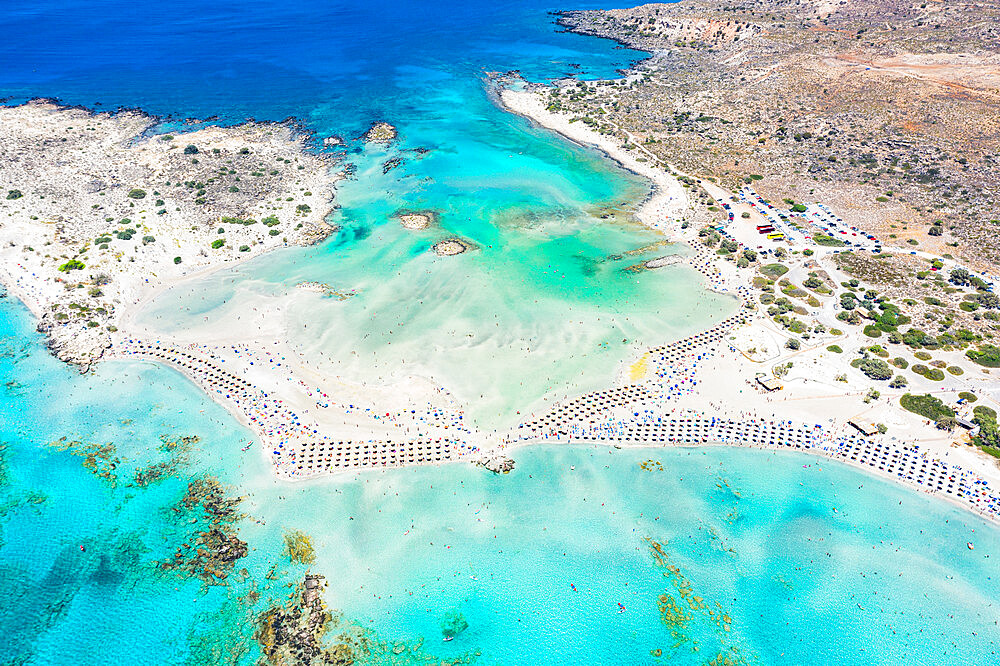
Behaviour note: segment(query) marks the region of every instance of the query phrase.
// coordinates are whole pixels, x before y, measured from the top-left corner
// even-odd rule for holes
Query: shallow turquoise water
[[[515,473],[502,477],[464,466],[372,472],[350,479],[289,484],[274,479],[256,450],[241,451],[246,432],[177,373],[147,364],[106,363],[95,377],[77,377],[45,354],[24,308],[0,300],[0,379],[7,395],[32,394],[38,407],[27,414],[8,398],[0,407],[5,462],[0,580],[7,594],[0,621],[14,629],[0,648],[0,657],[39,664],[100,663],[224,663],[189,648],[189,638],[209,634],[225,646],[247,645],[248,652],[229,663],[252,663],[254,656],[245,612],[233,601],[254,586],[263,595],[258,612],[304,571],[281,556],[283,534],[293,528],[312,535],[318,558],[311,569],[328,577],[327,602],[382,638],[411,642],[424,636],[427,651],[445,657],[480,650],[479,664],[700,663],[735,646],[749,663],[989,663],[996,658],[1000,594],[994,563],[1000,555],[1000,531],[965,511],[837,464],[802,456],[718,448],[624,450],[568,446],[519,449]],[[171,512],[190,478],[209,472],[246,497],[238,533],[253,549],[239,564],[251,577],[206,591],[196,582],[154,568],[190,531],[185,519]],[[646,538],[656,540],[694,595],[731,618],[728,633],[703,612],[692,611],[677,639],[662,622],[657,600],[664,592],[680,603],[680,580],[655,563]],[[157,448],[163,435],[200,435],[201,439],[173,477],[145,488],[128,487],[135,469],[166,458]],[[86,471],[80,457],[47,445],[63,436],[117,445],[116,487]],[[441,618],[457,610],[470,626],[451,643],[441,642]],[[664,470],[644,471],[639,464],[652,458]],[[277,563],[277,577],[269,583],[263,575]],[[29,492],[44,495],[42,504],[31,503]]]
[[[545,396],[560,397],[605,387],[619,363],[637,351],[701,330],[732,312],[736,300],[700,289],[701,275],[681,266],[651,271],[626,270],[654,257],[677,252],[665,237],[631,222],[631,213],[649,190],[643,182],[618,169],[596,153],[560,141],[515,116],[499,113],[483,94],[462,107],[463,124],[404,126],[404,130],[435,148],[419,160],[383,175],[381,163],[400,149],[371,148],[349,157],[359,168],[357,179],[342,183],[336,201],[342,207],[332,219],[342,228],[331,240],[315,248],[294,249],[259,258],[250,264],[179,286],[153,303],[139,321],[197,340],[203,327],[240,327],[238,317],[261,305],[281,305],[285,310],[280,324],[293,345],[337,375],[356,381],[391,382],[407,375],[428,378],[452,392],[477,422],[485,428],[517,424],[516,411],[529,409]],[[422,231],[405,230],[392,216],[400,210],[429,210],[439,213],[437,225]],[[293,285],[312,280],[358,294],[344,302],[301,293]],[[458,235],[476,248],[459,256],[437,257],[431,249],[435,242]]]
[[[498,477],[467,469],[420,469],[367,475],[358,483],[312,482],[279,501],[259,490],[253,501],[262,513],[305,529],[322,522],[328,531],[319,541],[318,569],[352,572],[331,578],[331,592],[385,634],[440,636],[439,621],[446,609],[459,609],[471,626],[448,649],[484,648],[483,663],[656,663],[649,651],[660,648],[669,663],[703,663],[733,645],[752,663],[946,663],[957,654],[964,663],[986,663],[996,658],[1000,593],[994,562],[1000,553],[1000,534],[983,522],[956,509],[834,463],[801,456],[717,448],[628,451],[565,446],[521,450],[514,474]],[[721,631],[704,613],[692,612],[678,649],[660,618],[656,598],[665,591],[679,601],[676,582],[655,565],[645,538],[658,540],[697,596],[731,616],[731,632]],[[644,471],[639,463],[651,458],[661,463],[664,471]]]
[[[254,664],[253,619],[305,573],[283,555],[283,534],[294,527],[312,535],[328,603],[384,640],[425,640],[429,652],[447,657],[479,649],[481,664],[702,663],[733,647],[751,664],[995,663],[999,593],[995,573],[999,530],[953,507],[823,460],[725,449],[624,451],[575,447],[522,449],[513,475],[500,477],[462,466],[400,470],[292,485],[275,480],[256,449],[242,450],[250,434],[178,374],[148,364],[109,363],[83,378],[49,357],[25,308],[0,299],[0,591],[0,662],[36,664]],[[219,116],[221,122],[294,116],[317,135],[341,134],[359,177],[341,185],[336,220],[344,229],[326,245],[265,257],[156,305],[150,317],[182,304],[177,324],[193,328],[205,316],[222,320],[254,300],[281,299],[300,280],[320,280],[361,294],[338,305],[291,298],[284,325],[291,330],[310,316],[324,333],[292,339],[348,374],[367,378],[423,371],[457,392],[482,425],[505,425],[516,408],[548,395],[600,385],[630,348],[675,337],[718,317],[729,305],[678,269],[636,274],[621,269],[659,252],[613,258],[659,238],[633,225],[599,219],[610,207],[634,210],[646,186],[589,151],[575,148],[497,110],[483,89],[484,70],[519,68],[530,81],[576,73],[585,78],[608,76],[641,54],[598,40],[555,33],[544,4],[509,3],[311,2],[174,3],[169,10],[134,3],[58,1],[22,5],[2,14],[0,91],[16,98],[55,94],[69,103],[136,106],[175,118]],[[156,568],[202,526],[176,507],[190,481],[216,474],[234,495],[246,495],[238,533],[251,548],[221,588]],[[399,125],[401,144],[388,152],[363,149],[354,139],[377,119]],[[403,231],[388,217],[401,207],[440,211],[441,228],[419,233]],[[85,446],[111,442],[114,448],[114,485],[86,468]],[[446,235],[460,235],[479,248],[461,257],[435,258],[426,249]],[[729,632],[681,599],[680,583],[731,619]],[[450,644],[441,641],[440,619],[451,611],[463,613],[470,627]],[[657,604],[661,593],[673,598],[688,618],[666,627]],[[135,472],[173,461],[173,472],[153,485],[137,486]],[[162,437],[200,436],[184,457],[161,450]],[[682,579],[655,563],[646,538],[657,541]],[[71,451],[49,445],[63,437],[83,442]],[[398,154],[404,165],[382,174],[382,162]],[[663,472],[640,469],[647,457],[661,462]]]

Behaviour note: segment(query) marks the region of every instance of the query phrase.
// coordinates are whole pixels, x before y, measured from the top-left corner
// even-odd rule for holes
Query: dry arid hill
[[[859,1],[843,2],[790,1],[732,2],[705,0],[675,2],[626,9],[563,13],[559,21],[572,31],[609,38],[654,53],[621,82],[564,82],[550,93],[550,108],[571,113],[594,128],[638,142],[679,169],[734,188],[751,176],[763,176],[754,187],[767,198],[826,202],[847,220],[877,232],[890,244],[915,239],[924,250],[950,254],[974,264],[1000,261],[1000,3]]]

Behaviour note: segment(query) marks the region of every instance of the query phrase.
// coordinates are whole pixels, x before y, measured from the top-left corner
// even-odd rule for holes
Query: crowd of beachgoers
[[[278,341],[248,344],[183,344],[125,331],[111,337],[111,356],[152,359],[179,369],[251,427],[280,477],[305,478],[345,471],[469,460],[498,460],[519,445],[536,442],[586,442],[644,446],[711,443],[807,451],[852,463],[953,499],[994,518],[998,514],[998,499],[986,481],[917,447],[880,438],[871,442],[827,424],[794,423],[775,415],[758,414],[747,404],[714,406],[701,381],[707,360],[722,348],[733,349],[725,338],[752,317],[752,295],[746,275],[698,241],[694,231],[679,221],[687,196],[677,179],[598,137],[592,141],[628,168],[650,178],[656,187],[638,215],[643,222],[689,245],[682,261],[705,277],[705,288],[735,297],[740,310],[705,331],[659,347],[643,350],[637,372],[610,388],[570,398],[506,431],[487,433],[471,425],[460,407],[438,386],[443,401],[432,403],[429,391],[388,408],[362,389],[350,392],[322,387],[324,373],[302,372],[309,359],[286,357]],[[61,285],[45,283],[35,265],[13,263],[5,282],[27,303],[44,303],[49,289],[63,290]],[[532,98],[504,96],[506,104],[529,103]],[[569,134],[583,130],[560,125],[554,129]],[[538,115],[544,111],[530,107],[519,112]],[[646,266],[653,271],[677,262]]]
[[[469,430],[464,426],[462,414],[428,405],[426,409],[379,413],[369,406],[336,403],[329,394],[289,374],[286,379],[296,382],[318,409],[338,409],[345,415],[358,415],[395,427],[401,432],[398,439],[367,437],[344,439],[325,434],[316,420],[299,413],[274,393],[265,391],[242,377],[250,366],[276,370],[286,365],[286,356],[256,351],[245,345],[230,345],[228,351],[240,359],[239,369],[231,372],[223,367],[226,360],[206,346],[192,345],[180,348],[165,343],[127,338],[117,347],[118,354],[124,357],[147,358],[172,365],[190,378],[211,396],[232,409],[258,434],[279,475],[290,477],[302,477],[339,471],[453,461],[476,451],[466,440]],[[458,436],[441,436],[440,431],[449,429]],[[409,435],[416,424],[417,436]]]
[[[116,348],[121,355],[146,357],[174,365],[221,401],[229,403],[258,434],[279,475],[288,478],[305,478],[346,471],[504,457],[520,444],[573,442],[633,446],[716,444],[803,451],[840,460],[948,498],[993,519],[1000,515],[1000,497],[984,479],[958,466],[944,462],[915,444],[868,440],[830,424],[807,424],[755,413],[750,409],[725,415],[706,398],[703,410],[681,404],[682,397],[698,396],[699,372],[707,359],[729,344],[725,337],[751,318],[749,289],[738,272],[720,270],[718,257],[693,241],[685,263],[705,275],[710,289],[738,297],[741,309],[705,331],[644,351],[649,370],[637,381],[571,398],[488,441],[466,421],[461,409],[444,409],[429,403],[418,409],[382,411],[373,406],[340,402],[319,387],[308,384],[290,367],[294,362],[280,353],[246,345],[228,345],[224,348],[193,344],[178,348],[166,342],[125,339]],[[292,382],[309,401],[307,408],[293,405],[249,381],[260,371],[272,373],[281,382]],[[356,424],[357,437],[329,434],[314,414],[345,420],[363,418],[370,427]]]
[[[766,418],[751,412],[739,412],[739,418],[714,417],[708,410],[668,408],[670,401],[695,390],[697,365],[721,346],[721,334],[734,324],[728,321],[711,329],[712,334],[683,340],[664,348],[657,360],[658,366],[656,374],[660,384],[636,385],[589,394],[519,427],[522,439],[532,441],[606,443],[618,446],[637,445],[651,446],[717,444],[776,450],[795,450],[831,458],[867,469],[930,493],[938,493],[991,519],[1000,518],[1000,495],[975,473],[939,459],[919,446],[883,441],[873,441],[819,424],[805,424],[786,419]]]

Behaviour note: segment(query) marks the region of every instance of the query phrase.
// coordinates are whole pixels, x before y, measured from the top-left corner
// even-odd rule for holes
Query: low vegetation
[[[953,409],[944,404],[941,400],[929,394],[917,395],[906,393],[900,399],[900,405],[906,410],[924,417],[935,422],[944,417],[954,417],[955,413]]]

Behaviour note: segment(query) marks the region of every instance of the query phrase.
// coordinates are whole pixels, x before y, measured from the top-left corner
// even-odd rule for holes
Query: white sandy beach
[[[269,301],[193,329],[166,333],[155,321],[138,315],[168,289],[190,284],[222,268],[284,245],[251,225],[226,228],[226,235],[256,241],[247,252],[206,253],[202,247],[215,236],[215,223],[195,233],[163,225],[151,232],[161,239],[135,248],[136,257],[124,262],[119,254],[88,262],[109,271],[114,278],[104,297],[111,311],[108,330],[79,322],[62,326],[63,337],[84,349],[95,344],[88,336],[102,336],[110,358],[152,359],[179,369],[258,434],[262,453],[285,478],[301,478],[373,467],[498,458],[525,442],[552,440],[527,435],[519,427],[503,432],[485,432],[469,426],[458,403],[443,388],[423,378],[403,376],[379,383],[344,379],[317,358],[309,358],[289,342],[281,325],[285,309],[296,299],[318,298],[311,290],[293,290],[280,301]],[[824,356],[825,337],[794,353],[781,346],[786,335],[758,312],[746,310],[709,331],[624,361],[616,377],[608,377],[609,390],[592,394],[599,408],[582,425],[564,415],[565,405],[584,404],[591,397],[572,398],[525,419],[525,423],[544,421],[551,432],[579,432],[584,441],[590,429],[606,432],[626,431],[653,415],[668,422],[693,415],[743,422],[790,422],[822,426],[825,438],[849,437],[848,419],[887,423],[892,431],[874,439],[892,450],[919,443],[925,455],[1000,485],[996,464],[890,403],[895,393],[871,405],[864,403],[863,377],[839,383],[833,378],[842,367]],[[500,95],[504,106],[578,143],[593,146],[652,182],[652,192],[637,214],[641,222],[691,246],[684,262],[705,276],[705,287],[745,302],[750,295],[748,275],[697,242],[697,230],[680,225],[692,206],[684,186],[661,166],[639,159],[617,141],[545,109],[543,97],[533,92],[504,90]],[[65,302],[67,280],[53,269],[57,261],[13,240],[17,234],[37,245],[60,239],[60,225],[31,220],[23,213],[0,228],[5,242],[0,251],[0,280],[41,319],[48,306]],[[755,377],[791,360],[794,368],[784,377],[785,390],[773,394],[759,391]],[[233,152],[246,136],[223,137],[204,130],[195,140]],[[334,180],[315,164],[312,189],[331,188]],[[620,445],[647,446],[652,442],[628,436]],[[87,229],[77,243],[100,231],[100,225]],[[865,344],[847,335],[839,344]],[[572,436],[556,435],[557,441],[572,441]],[[169,259],[180,252],[180,263]]]
[[[683,187],[676,179],[652,162],[641,162],[630,152],[622,146],[620,140],[594,131],[581,122],[571,122],[567,116],[546,111],[544,99],[538,94],[529,90],[514,90],[505,88],[498,94],[503,105],[509,111],[526,117],[546,128],[552,130],[577,143],[597,148],[627,169],[648,179],[654,188],[637,213],[638,220],[651,228],[666,231],[673,230],[671,223],[679,218],[688,206],[688,199]]]

